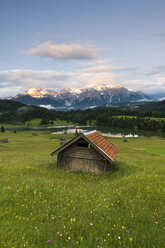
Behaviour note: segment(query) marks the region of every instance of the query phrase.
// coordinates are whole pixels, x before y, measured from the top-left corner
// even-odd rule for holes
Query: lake
[[[75,133],[77,129],[78,134],[80,132],[85,132],[93,130],[95,130],[95,129],[100,132],[105,136],[110,137],[116,137],[120,138],[125,137],[129,138],[129,137],[150,136],[159,136],[165,137],[165,133],[164,135],[162,133],[150,131],[143,131],[126,129],[106,127],[106,128],[95,127],[85,126],[53,126],[47,128],[53,131],[52,134],[58,134]]]
[[[100,132],[105,136],[110,137],[116,137],[120,138],[124,137],[128,138],[131,137],[148,136],[146,137],[154,136],[158,136],[165,137],[165,133],[151,131],[135,130],[127,129],[115,128],[107,127],[103,128],[97,127],[83,126],[79,126],[70,125],[66,126],[31,126],[27,127],[11,128],[7,128],[8,130],[25,131],[30,131],[49,130],[52,134],[53,135],[58,134],[75,133],[77,129],[78,134],[80,132],[85,132],[93,130],[95,130],[95,129]]]

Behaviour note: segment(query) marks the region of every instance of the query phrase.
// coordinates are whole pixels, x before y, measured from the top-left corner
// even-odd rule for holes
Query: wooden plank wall
[[[108,171],[110,166],[110,165],[109,161],[105,160],[103,156],[96,151],[93,147],[84,147],[78,146],[75,143],[73,144],[58,154],[58,166],[60,167],[67,168],[71,170],[82,171],[94,173],[104,173]]]

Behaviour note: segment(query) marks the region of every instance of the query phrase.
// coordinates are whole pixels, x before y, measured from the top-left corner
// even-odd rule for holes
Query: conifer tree
[[[1,128],[1,132],[5,132],[5,129],[3,125]]]

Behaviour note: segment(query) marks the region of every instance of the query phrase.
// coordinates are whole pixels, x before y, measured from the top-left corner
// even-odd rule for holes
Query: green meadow
[[[143,117],[143,118],[157,121],[165,121],[165,118],[155,117]],[[131,119],[133,118],[137,118],[137,116],[131,116],[125,115],[122,115],[118,116],[114,116],[112,117],[121,118],[126,118],[124,117],[128,118],[132,118]]]
[[[70,121],[68,121],[68,122],[64,120],[57,119],[55,120],[54,120],[52,124],[50,123],[49,125],[61,126],[59,125],[63,126],[74,125],[74,123]],[[24,124],[27,125],[29,124],[31,126],[39,126],[41,123],[41,118],[34,118],[30,121],[28,121]],[[47,124],[46,126],[48,126]]]
[[[165,211],[163,199],[165,163],[165,140],[158,137],[149,137],[129,138],[127,143],[123,143],[121,138],[111,138],[110,140],[120,149],[115,162],[112,166],[109,173],[97,175],[70,171],[57,168],[56,157],[52,158],[49,154],[57,148],[60,144],[60,135],[53,135],[48,131],[39,131],[37,136],[33,136],[31,131],[20,132],[14,133],[7,131],[4,133],[0,133],[0,139],[5,138],[9,139],[9,143],[0,143],[0,248],[21,248],[25,247],[30,248],[68,248],[72,247],[89,248],[116,248],[120,247],[127,248],[162,248],[164,244],[164,218]],[[65,135],[70,139],[73,135]]]
[[[27,127],[25,128],[33,126],[36,127],[41,127],[39,126],[43,127],[44,125],[42,125],[41,124],[41,118],[34,118],[30,121],[26,121],[25,123],[9,124],[3,124],[0,126],[4,125],[6,129],[7,127],[7,129],[10,128],[20,128]],[[54,120],[52,124],[50,123],[47,125],[45,125],[46,126],[53,126],[51,125],[59,126],[63,126],[74,125],[76,124],[70,121],[66,122],[68,121],[62,120],[57,119],[55,120]]]

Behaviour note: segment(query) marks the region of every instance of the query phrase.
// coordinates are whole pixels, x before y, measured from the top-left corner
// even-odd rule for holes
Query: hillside
[[[49,110],[45,108],[34,106],[29,106],[16,101],[6,100],[0,100],[0,123],[13,123],[29,121],[34,118],[41,118],[45,120],[56,119],[56,112],[52,110]]]
[[[157,101],[143,102],[135,102],[129,103],[131,102],[119,103],[112,103],[107,105],[103,105],[102,107],[113,108],[117,108],[123,111],[135,111],[141,113],[146,113],[151,112],[155,113],[158,112],[164,114],[165,114],[165,100],[161,101]]]
[[[16,111],[17,109],[25,106],[24,104],[19,102],[7,100],[0,100],[0,114],[10,111],[13,112],[11,111]]]
[[[141,112],[158,112],[165,113],[165,100],[161,101],[155,102],[150,102],[146,103],[143,105],[139,105],[137,110]]]
[[[118,105],[114,107],[106,107],[83,110],[61,111],[49,110],[43,107],[31,106],[25,105],[14,101],[6,100],[0,100],[0,123],[23,123],[31,120],[35,118],[39,118],[42,119],[42,124],[47,124],[51,122],[57,118],[61,120],[74,123],[78,123],[82,125],[93,125],[101,127],[104,126],[114,127],[135,129],[142,130],[160,130],[165,131],[165,124],[163,120],[162,121],[150,119],[149,118],[145,119],[144,117],[161,117],[165,118],[165,101],[159,102],[142,103],[139,105],[136,104],[132,105],[128,104],[126,105]],[[120,118],[120,122],[115,116],[128,116],[126,117]],[[139,117],[137,120],[128,117],[129,116]]]

